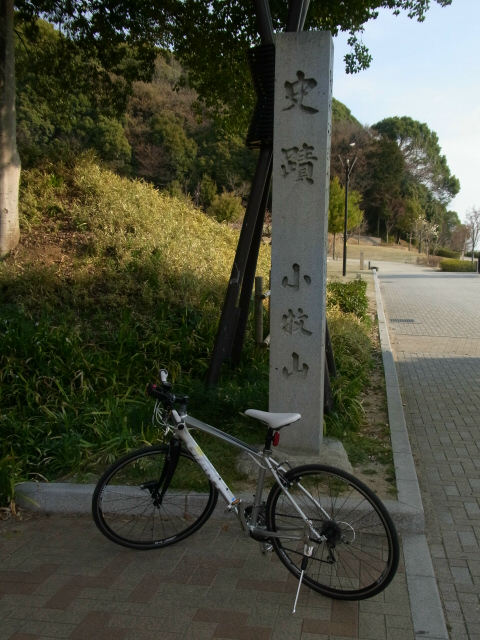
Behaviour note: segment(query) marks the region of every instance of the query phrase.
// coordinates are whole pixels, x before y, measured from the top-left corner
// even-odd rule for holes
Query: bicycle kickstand
[[[296,613],[296,607],[304,574],[304,573],[307,568],[308,563],[308,559],[312,556],[313,552],[313,546],[309,546],[306,542],[304,545],[304,552],[301,565],[301,574],[299,579],[299,583],[296,595],[293,609],[292,613]]]

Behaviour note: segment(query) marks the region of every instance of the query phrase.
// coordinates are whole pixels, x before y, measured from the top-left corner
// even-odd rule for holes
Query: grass
[[[365,265],[368,266],[368,260],[375,266],[375,261],[381,261],[407,263],[415,264],[417,257],[425,254],[419,254],[417,249],[413,247],[411,251],[408,251],[409,248],[384,245],[380,246],[375,246],[352,244],[347,244],[347,259],[360,259],[360,252],[363,252],[364,256]]]
[[[104,169],[87,156],[73,167],[57,166],[22,174],[22,243],[0,266],[0,494],[12,497],[12,483],[24,477],[55,479],[75,472],[80,479],[93,479],[105,465],[126,451],[158,439],[159,434],[150,424],[153,403],[143,393],[147,382],[155,380],[159,366],[167,367],[177,388],[189,391],[193,414],[254,442],[261,438],[258,428],[238,414],[247,405],[267,409],[268,363],[266,354],[256,353],[249,327],[244,360],[233,374],[226,368],[217,389],[206,391],[202,385],[208,366],[220,307],[238,239],[238,232],[215,222],[190,205],[160,193],[144,182],[125,180]],[[265,246],[260,254],[259,273],[266,278],[269,267],[269,250]],[[230,451],[215,443],[212,458],[225,456],[228,463]],[[236,480],[234,465],[229,464],[231,480]]]
[[[251,443],[263,441],[265,428],[239,414],[248,407],[268,409],[268,353],[254,349],[252,324],[249,325],[242,364],[234,371],[225,366],[218,386],[206,390],[204,384],[223,296],[238,239],[238,232],[211,219],[191,205],[161,193],[145,183],[122,178],[99,166],[92,157],[81,157],[74,166],[58,165],[23,173],[21,192],[22,239],[19,248],[0,264],[0,501],[12,500],[15,483],[23,479],[95,481],[106,465],[127,451],[160,440],[162,435],[151,425],[152,401],[144,396],[145,384],[155,380],[159,366],[166,366],[177,389],[190,395],[190,411],[197,417]],[[359,394],[367,382],[370,362],[367,320],[361,320],[361,285],[346,296],[340,286],[329,288],[329,323],[339,374],[334,386],[336,413],[326,420],[329,434],[360,433],[362,410]],[[203,433],[195,436],[232,485],[245,479],[235,468],[236,450]],[[257,273],[266,278],[270,265],[269,247],[262,246]]]

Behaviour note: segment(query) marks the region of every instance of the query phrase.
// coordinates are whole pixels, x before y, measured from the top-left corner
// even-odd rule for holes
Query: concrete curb
[[[407,511],[416,513],[422,524],[421,529],[415,532],[404,532],[402,536],[403,551],[415,640],[425,639],[430,640],[448,640],[449,637],[427,541],[424,532],[425,525],[423,505],[408,435],[396,369],[390,342],[377,273],[373,269],[380,339],[385,374],[388,410],[399,503],[404,505]]]
[[[94,490],[96,485],[92,484],[56,483],[48,483],[25,482],[17,486],[17,496],[16,501],[19,506],[32,512],[85,515],[91,513],[91,503]],[[423,531],[423,520],[419,519],[416,512],[395,500],[385,500],[383,501],[394,521],[399,532],[406,535]],[[220,497],[212,518],[224,518],[227,506]],[[252,498],[252,493],[236,494],[248,504]]]
[[[398,501],[416,512],[423,524],[420,532],[424,532],[424,511],[412,454],[411,450],[397,375],[387,327],[376,269],[373,269],[374,278],[380,339],[384,368],[388,410],[392,446],[397,485],[397,493]]]

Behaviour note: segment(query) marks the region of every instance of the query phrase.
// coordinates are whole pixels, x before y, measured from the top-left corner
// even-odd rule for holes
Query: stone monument
[[[333,53],[333,44],[330,32],[311,31],[294,33],[277,33],[276,38],[273,167],[273,201],[270,345],[270,373],[269,410],[276,412],[300,412],[302,420],[282,431],[281,446],[292,453],[316,455],[322,445],[325,350],[326,260],[327,252]]]

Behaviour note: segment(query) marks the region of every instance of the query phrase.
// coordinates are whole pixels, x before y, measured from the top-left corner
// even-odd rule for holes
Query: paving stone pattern
[[[480,324],[478,315],[479,289],[479,277],[473,273],[446,273],[436,272],[429,268],[399,263],[383,263],[379,272],[383,300],[390,318],[414,319],[415,323],[389,323],[389,332],[394,335],[441,337],[472,340],[480,338]]]
[[[266,640],[343,640],[360,638],[367,640],[414,640],[403,564],[389,588],[374,598],[359,603],[333,601],[305,588],[301,591],[296,614],[291,613],[298,583],[273,554],[261,557],[257,543],[243,537],[235,520],[210,521],[196,534],[187,540],[165,549],[152,551],[134,551],[112,544],[99,533],[88,516],[32,516],[21,522],[11,519],[0,523],[0,640],[52,640],[61,638],[77,640]]]
[[[380,284],[387,318],[407,317],[419,320],[421,324],[395,324],[394,332],[389,322],[389,330],[398,368],[408,427],[426,514],[427,536],[450,636],[454,640],[480,640],[480,370],[480,324],[479,319],[480,277],[473,274],[443,274],[417,266],[386,264],[381,267]]]

